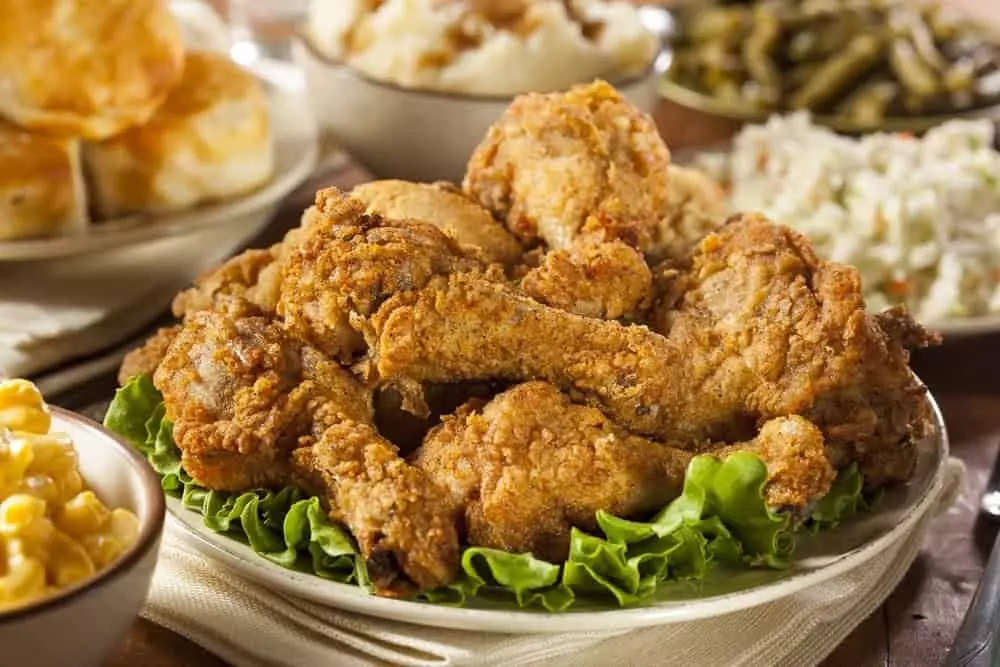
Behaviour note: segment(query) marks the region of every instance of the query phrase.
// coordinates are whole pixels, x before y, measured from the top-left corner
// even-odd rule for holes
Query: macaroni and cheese
[[[34,385],[24,380],[0,380],[0,611],[23,605],[84,580],[105,568],[134,543],[139,533],[139,521],[133,513],[124,509],[110,509],[91,491],[85,488],[72,442],[66,434],[51,431],[51,417],[40,393]]]

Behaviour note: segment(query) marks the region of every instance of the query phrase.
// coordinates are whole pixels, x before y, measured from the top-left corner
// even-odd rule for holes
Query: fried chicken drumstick
[[[659,510],[681,493],[686,467],[695,453],[628,434],[597,409],[574,404],[552,384],[531,381],[504,392],[482,407],[470,402],[428,436],[413,463],[450,492],[454,504],[464,507],[465,530],[468,543],[517,553],[528,552],[552,562],[562,562],[568,556],[571,527],[593,532],[598,529],[595,518],[599,509],[621,517],[643,516]],[[768,421],[755,441],[723,447],[705,446],[705,450],[724,458],[738,451],[757,452],[769,467],[770,477],[764,493],[769,505],[776,510],[802,510],[827,493],[836,473],[826,457],[820,430],[799,416]]]
[[[446,584],[453,578],[457,565],[458,547],[454,510],[441,489],[421,472],[404,462],[395,446],[381,437],[372,426],[371,394],[346,371],[319,352],[292,339],[281,326],[247,304],[216,312],[204,311],[190,317],[170,345],[153,379],[162,394],[185,470],[202,486],[215,490],[236,491],[296,484],[327,501],[331,519],[347,526],[356,538],[373,583],[381,595],[400,596]]]

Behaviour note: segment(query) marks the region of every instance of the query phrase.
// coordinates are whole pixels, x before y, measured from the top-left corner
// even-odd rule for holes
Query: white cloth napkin
[[[964,468],[959,460],[950,459],[934,492],[935,498],[896,541],[864,565],[822,585],[759,607],[699,621],[625,632],[552,635],[503,635],[438,629],[373,618],[321,606],[270,591],[234,573],[197,550],[172,518],[169,522],[152,588],[143,616],[185,636],[238,667],[407,665],[411,667],[544,665],[550,667],[625,665],[799,666],[817,664],[888,597],[918,554],[930,520],[951,505],[961,486]]]
[[[268,210],[239,221],[185,237],[164,239],[81,256],[51,260],[0,264],[0,377],[29,376],[76,357],[93,353],[123,340],[148,324],[167,308],[173,295],[200,272],[220,262],[246,241],[273,212]]]

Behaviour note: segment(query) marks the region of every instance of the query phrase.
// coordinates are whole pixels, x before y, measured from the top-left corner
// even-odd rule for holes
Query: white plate
[[[292,65],[275,61],[262,61],[254,71],[267,85],[275,138],[275,177],[263,187],[245,196],[227,201],[202,205],[190,210],[161,215],[139,214],[93,224],[78,234],[45,239],[0,242],[0,261],[19,261],[47,259],[84,254],[165,237],[187,235],[206,228],[240,220],[274,205],[287,195],[313,172],[319,158],[318,129],[306,99],[303,77]],[[338,154],[324,159],[324,167],[343,157]]]
[[[699,585],[679,584],[663,585],[651,602],[641,607],[597,611],[583,607],[560,613],[521,610],[477,600],[466,609],[374,597],[355,586],[336,583],[303,573],[287,570],[256,555],[248,546],[210,531],[203,525],[200,514],[184,509],[179,500],[168,498],[168,510],[178,521],[200,551],[270,589],[333,607],[381,618],[443,628],[506,633],[549,633],[606,631],[696,620],[757,606],[801,591],[862,565],[907,532],[929,507],[941,482],[948,446],[944,423],[933,399],[935,434],[919,444],[918,465],[912,482],[887,492],[875,511],[853,519],[838,528],[813,537],[801,536],[795,565],[787,570],[716,571]]]

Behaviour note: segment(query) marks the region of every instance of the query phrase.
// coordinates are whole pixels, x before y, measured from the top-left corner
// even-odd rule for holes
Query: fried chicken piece
[[[281,290],[281,272],[282,262],[304,237],[304,230],[319,216],[313,206],[304,212],[299,227],[290,229],[281,241],[266,249],[249,249],[231,258],[215,268],[205,272],[195,279],[194,286],[178,294],[172,302],[172,311],[176,317],[183,318],[200,311],[224,307],[233,300],[250,302],[266,314],[271,315],[275,313]]]
[[[213,490],[234,491],[280,487],[294,482],[321,496],[329,507],[331,518],[346,525],[355,536],[379,595],[402,596],[450,582],[457,568],[458,546],[453,510],[434,483],[400,459],[396,447],[379,436],[372,426],[371,395],[351,374],[319,352],[292,339],[280,325],[246,303],[241,309],[231,306],[222,311],[202,311],[189,317],[169,348],[153,379],[163,395],[168,419],[174,423],[174,438],[182,453],[182,466],[200,484]]]
[[[367,213],[376,213],[388,218],[417,220],[434,225],[453,236],[462,246],[472,246],[480,250],[488,261],[510,266],[517,262],[522,254],[522,249],[517,240],[482,207],[458,191],[444,184],[421,184],[395,180],[382,180],[361,185],[353,189],[350,196],[367,204]]]
[[[229,259],[219,266],[205,272],[196,278],[193,287],[179,293],[173,300],[172,309],[174,316],[183,318],[201,311],[213,309],[222,298],[237,297],[253,302],[265,311],[273,311],[275,305],[268,302],[269,289],[260,289],[262,299],[257,300],[258,282],[261,275],[277,260],[280,244],[268,249],[249,249]]]
[[[543,257],[541,265],[524,276],[521,285],[525,292],[542,303],[584,316],[606,319],[637,319],[650,304],[652,295],[652,274],[640,252],[619,241],[602,242],[592,235],[577,240],[567,249],[550,251]]]
[[[182,463],[186,471],[207,488],[230,491],[279,485],[288,478],[287,454],[299,444],[298,439],[311,431],[315,401],[334,402],[344,419],[369,424],[373,415],[369,396],[350,374],[312,349],[299,346],[276,323],[246,305],[243,313],[204,311],[192,315],[177,334],[154,375],[154,383],[163,395],[168,417],[174,424],[174,438],[183,454]]]
[[[801,414],[822,427],[836,466],[858,459],[870,484],[909,478],[915,458],[914,444],[929,429],[930,417],[924,388],[910,371],[908,347],[922,347],[938,342],[901,311],[887,317],[867,314],[856,269],[819,260],[807,238],[756,215],[733,217],[720,232],[705,239],[652,319],[651,326],[694,352],[690,367],[693,383],[720,383],[728,394],[704,405],[715,412],[741,394],[747,396],[746,407],[752,415]]]
[[[733,454],[743,452],[755,453],[768,467],[768,480],[763,491],[768,505],[774,511],[790,511],[796,518],[805,518],[816,501],[828,493],[836,477],[836,471],[829,459],[823,435],[818,427],[803,417],[793,415],[788,417],[778,417],[765,422],[756,437],[749,442],[723,446],[713,445],[701,447],[700,451],[724,459]]]
[[[719,185],[702,172],[672,163],[669,167],[667,206],[658,226],[654,241],[647,254],[653,263],[664,259],[679,259],[685,257],[696,244],[709,233],[719,228],[729,214],[726,194]]]
[[[551,249],[567,249],[577,236],[593,233],[606,240],[618,239],[644,252],[648,250],[657,232],[659,211],[665,211],[668,198],[667,173],[669,153],[650,117],[633,107],[609,84],[601,81],[576,87],[564,93],[522,95],[515,100],[471,156],[462,188],[473,198],[496,215],[525,245],[542,241]]]
[[[132,350],[126,354],[122,361],[117,379],[120,386],[124,386],[130,379],[139,375],[152,374],[160,364],[170,345],[180,330],[180,326],[175,326],[159,328],[142,346]]]
[[[688,267],[677,272],[671,284],[684,286],[662,305],[653,322],[658,331],[577,316],[541,305],[508,287],[471,274],[434,278],[422,289],[400,293],[387,300],[367,325],[375,371],[382,381],[445,382],[498,379],[514,382],[542,378],[599,406],[618,423],[636,433],[664,439],[738,441],[750,437],[756,424],[774,417],[801,414],[822,427],[833,462],[839,467],[857,459],[871,485],[909,478],[914,460],[914,441],[926,432],[929,416],[924,387],[911,375],[903,342],[881,329],[878,319],[866,313],[855,269],[817,260],[806,238],[756,215],[735,217],[720,233],[706,238]]]
[[[347,362],[365,350],[366,320],[391,294],[420,288],[433,276],[484,268],[484,263],[463,250],[456,241],[431,224],[405,220],[387,220],[376,214],[367,214],[364,202],[346,197],[333,187],[316,193],[316,217],[283,265],[283,290],[277,309],[292,334],[332,356]]]
[[[406,597],[418,591],[432,589],[451,582],[457,571],[459,551],[455,509],[442,488],[421,471],[404,461],[395,445],[385,439],[370,425],[343,421],[329,426],[315,445],[297,448],[291,455],[297,481],[306,489],[330,499],[330,518],[349,527],[365,559],[368,575],[381,596]]]
[[[479,409],[477,403],[466,406],[429,435],[413,462],[451,492],[452,501],[465,508],[465,530],[470,544],[530,553],[553,562],[561,562],[568,556],[571,527],[596,532],[596,514],[600,509],[620,517],[645,517],[663,507],[682,491],[686,467],[695,453],[628,434],[595,408],[576,405],[552,385],[544,382],[529,382],[510,389]],[[775,509],[795,508],[802,511],[828,492],[835,474],[825,455],[820,431],[801,417],[770,420],[754,442],[713,449],[712,454],[724,458],[740,450],[757,453],[768,463],[771,478],[764,489],[768,504]]]

